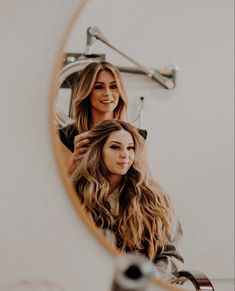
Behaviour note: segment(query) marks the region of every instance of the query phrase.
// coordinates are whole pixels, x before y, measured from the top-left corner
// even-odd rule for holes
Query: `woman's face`
[[[134,143],[132,135],[126,130],[122,129],[123,130],[116,131],[110,134],[103,147],[102,152],[102,157],[104,164],[108,171],[110,175],[122,176],[125,175],[132,165],[134,161],[135,155]]]
[[[114,109],[117,107],[119,100],[119,92],[116,81],[113,75],[110,71],[108,71],[102,70],[104,71],[100,71],[98,75],[93,89],[91,93],[90,100],[92,111],[92,113],[103,114],[111,113],[113,113]],[[109,118],[113,118],[113,114],[109,117]]]

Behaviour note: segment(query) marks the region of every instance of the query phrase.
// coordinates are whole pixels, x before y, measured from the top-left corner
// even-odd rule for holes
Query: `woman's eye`
[[[99,89],[103,89],[103,86],[101,85],[96,85],[95,84],[94,89],[99,90]]]
[[[113,145],[109,147],[112,149],[119,149],[120,147],[116,145]]]
[[[131,150],[135,150],[134,146],[130,146],[126,149]]]
[[[110,89],[112,89],[114,90],[118,88],[117,85],[112,85],[111,84]]]

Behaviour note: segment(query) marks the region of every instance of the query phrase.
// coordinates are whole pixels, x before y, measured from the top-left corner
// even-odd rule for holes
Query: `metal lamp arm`
[[[98,28],[99,27],[92,26],[94,27],[89,27],[87,30],[87,39],[89,39],[89,43],[87,43],[88,46],[91,50],[91,45],[94,41],[94,37],[95,38],[99,40],[118,53],[131,62],[138,67],[140,71],[141,71],[149,77],[161,84],[164,87],[168,89],[172,89],[176,86],[174,80],[168,78],[162,75],[158,72],[154,70],[149,69],[145,67],[124,53],[113,45],[106,39]]]

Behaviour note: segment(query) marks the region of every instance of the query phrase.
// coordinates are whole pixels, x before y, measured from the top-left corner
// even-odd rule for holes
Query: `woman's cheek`
[[[107,154],[107,159],[110,161],[114,159],[112,158],[114,158],[116,154],[114,150],[110,149]]]

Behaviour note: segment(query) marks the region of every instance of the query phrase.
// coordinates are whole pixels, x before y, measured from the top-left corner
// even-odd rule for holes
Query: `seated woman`
[[[182,231],[178,220],[175,215],[169,196],[164,191],[150,176],[145,160],[142,159],[142,151],[144,140],[136,128],[125,122],[116,120],[106,120],[98,124],[89,131],[89,139],[90,143],[87,150],[70,168],[70,178],[76,190],[78,196],[83,206],[91,220],[99,228],[111,231],[115,236],[115,243],[117,248],[122,252],[130,252],[141,253],[145,255],[156,264],[160,272],[168,274],[177,275],[177,267],[176,262],[183,262],[182,256],[179,250],[179,243],[182,236]]]
[[[121,74],[115,66],[105,61],[93,62],[86,66],[81,72],[77,82],[75,84],[72,92],[72,118],[74,119],[74,123],[59,129],[59,135],[58,144],[64,157],[66,166],[69,167],[76,159],[80,154],[84,153],[89,146],[88,131],[98,123],[104,120],[110,119],[125,120],[126,118],[127,104],[128,102]],[[147,135],[147,130],[139,130],[140,133],[145,139]]]

